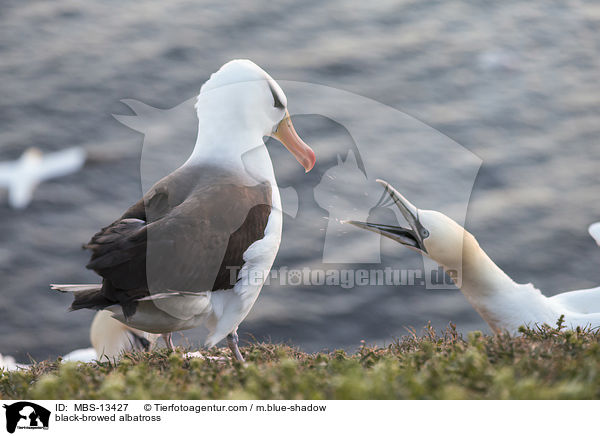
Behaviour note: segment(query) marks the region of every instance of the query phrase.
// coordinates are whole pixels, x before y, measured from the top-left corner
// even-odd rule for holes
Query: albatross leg
[[[169,350],[174,351],[174,346],[172,338],[172,333],[166,333],[161,335],[166,345]]]
[[[245,361],[238,347],[239,338],[238,337],[237,332],[237,328],[234,332],[230,333],[227,337],[227,341],[228,345],[234,356],[237,361],[243,362]]]
[[[161,335],[168,349],[172,351],[176,351],[175,350],[174,344],[172,338],[172,333],[166,333]],[[183,354],[183,357],[189,359],[194,358],[198,358],[205,359],[205,357],[199,352],[189,352]]]

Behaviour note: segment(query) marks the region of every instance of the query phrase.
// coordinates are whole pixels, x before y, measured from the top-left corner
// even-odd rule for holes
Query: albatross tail
[[[66,293],[72,293],[74,298],[69,310],[72,311],[84,308],[100,310],[115,303],[105,298],[101,291],[102,289],[102,284],[52,284],[50,289]]]
[[[68,292],[75,293],[86,291],[98,291],[102,288],[102,284],[51,284],[50,286],[52,290],[54,290],[66,293]]]

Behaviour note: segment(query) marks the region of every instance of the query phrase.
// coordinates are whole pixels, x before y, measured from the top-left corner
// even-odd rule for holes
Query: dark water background
[[[230,58],[251,58],[275,78],[329,86],[369,98],[421,120],[424,142],[431,132],[440,132],[482,160],[469,203],[466,224],[490,256],[517,282],[532,282],[550,296],[560,290],[590,287],[600,283],[600,250],[585,231],[590,223],[600,220],[600,145],[600,9],[595,2],[470,2],[438,1],[370,2],[191,2],[132,2],[18,1],[4,0],[0,6],[0,160],[14,159],[32,145],[47,151],[83,145],[93,157],[81,172],[40,185],[32,204],[24,211],[10,210],[0,195],[0,353],[40,359],[88,346],[88,329],[93,312],[66,313],[70,297],[49,292],[48,283],[89,283],[98,279],[84,268],[88,255],[78,248],[96,231],[117,217],[141,195],[140,170],[143,136],[117,122],[110,114],[132,114],[119,100],[131,97],[158,108],[171,108],[191,98],[211,73]],[[361,339],[382,344],[405,333],[404,326],[422,327],[429,319],[438,328],[453,320],[462,331],[487,328],[458,290],[428,291],[419,286],[342,288],[278,286],[265,286],[255,307],[240,329],[241,337],[287,341],[309,351],[339,347],[355,348]],[[352,140],[344,127],[318,116],[296,118],[296,128],[317,153],[321,167],[305,177],[277,144],[269,144],[281,186],[295,186],[301,204],[297,217],[285,219],[283,244],[275,266],[299,267],[319,265],[322,247],[314,244],[326,212],[315,203],[311,190],[340,153],[352,148]],[[370,119],[372,113],[358,111],[354,115],[382,134],[375,153],[387,163],[370,168],[369,177],[403,178],[428,207],[441,209],[453,203],[442,190],[432,195],[422,172],[403,158],[409,150],[418,158],[418,144],[384,139],[393,119]],[[382,244],[383,266],[420,268],[421,259],[392,244]],[[194,141],[193,115],[165,134],[184,145]],[[185,334],[192,343],[199,342],[202,333],[194,331]],[[452,168],[452,155],[438,158]],[[451,186],[451,173],[440,175]]]

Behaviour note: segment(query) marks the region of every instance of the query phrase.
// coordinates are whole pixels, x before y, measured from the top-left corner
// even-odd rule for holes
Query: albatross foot
[[[245,360],[242,355],[239,349],[238,345],[239,339],[237,333],[237,328],[234,332],[230,333],[227,337],[227,342],[229,347],[233,354],[235,359],[241,362],[245,362]]]

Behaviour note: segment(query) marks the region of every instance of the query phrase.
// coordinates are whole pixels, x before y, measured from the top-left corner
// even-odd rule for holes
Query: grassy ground
[[[257,344],[244,347],[242,351],[248,361],[244,364],[232,361],[185,360],[179,352],[169,354],[165,348],[149,353],[127,354],[117,363],[82,364],[41,361],[27,371],[7,372],[0,375],[0,399],[264,399],[577,399],[600,399],[600,333],[587,331],[569,331],[559,327],[523,328],[520,336],[485,336],[476,331],[463,339],[451,326],[439,336],[430,328],[426,328],[423,335],[407,336],[385,348],[362,346],[357,353],[349,355],[342,351],[328,353],[306,354],[285,345]],[[217,349],[210,353],[216,356],[228,356],[228,350]]]

